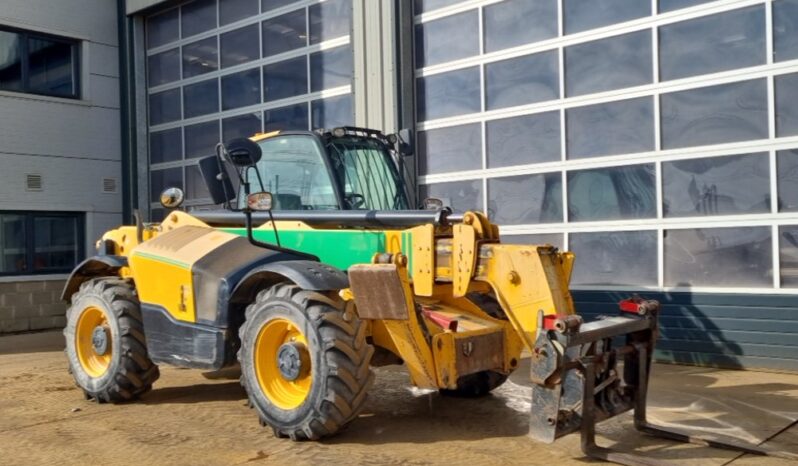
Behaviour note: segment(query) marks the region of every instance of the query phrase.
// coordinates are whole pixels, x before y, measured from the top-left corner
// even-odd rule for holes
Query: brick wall
[[[4,333],[57,328],[63,328],[65,324],[65,316],[66,304],[59,299],[65,283],[63,279],[47,280],[0,283],[0,334]]]

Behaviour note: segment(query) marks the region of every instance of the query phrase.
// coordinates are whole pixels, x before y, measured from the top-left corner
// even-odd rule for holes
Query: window
[[[564,29],[566,34],[570,34],[643,17],[651,14],[651,2],[638,0],[563,0]]]
[[[157,125],[181,119],[181,104],[180,89],[176,88],[154,94],[150,94],[149,99],[149,119],[151,125]]]
[[[517,224],[544,223],[562,222],[563,218],[562,205],[562,178],[560,173],[539,174],[488,179],[488,215],[491,221],[504,225]]]
[[[483,211],[482,179],[478,180],[474,180],[447,182],[420,186],[420,201],[429,198],[437,198],[443,201],[443,205],[450,207],[456,212],[462,212],[474,210]]]
[[[180,48],[176,48],[157,54],[149,56],[147,65],[148,77],[148,85],[152,87],[179,80],[181,67],[180,58]]]
[[[665,217],[688,216],[723,215],[770,212],[770,191],[769,160],[767,154],[750,154],[723,157],[701,158],[662,163],[663,191],[663,212]]]
[[[220,36],[220,43],[221,67],[224,68],[244,63],[258,59],[260,54],[259,45],[259,33],[257,24],[253,24],[248,26],[225,33]]]
[[[650,218],[656,217],[655,169],[653,164],[639,165],[572,171],[567,174],[568,188],[568,202],[569,222]]]
[[[798,212],[798,149],[778,151],[777,156],[778,208],[780,212]]]
[[[657,235],[655,231],[616,231],[612,232],[573,233],[569,234],[569,249],[575,253],[579,265],[574,268],[571,281],[572,285],[628,285],[649,286],[657,284]]]
[[[191,165],[186,167],[186,199],[189,200],[204,199],[211,198],[205,182],[197,165]]]
[[[482,141],[479,123],[424,131],[418,133],[418,174],[431,174],[454,170],[469,170],[482,168],[481,155]]]
[[[764,79],[754,80],[714,86],[661,95],[662,146],[666,149],[759,139],[768,137],[767,114],[766,83]]]
[[[80,74],[80,64],[79,41],[31,32],[9,29],[0,31],[0,90],[5,90],[76,99],[80,98],[79,78]]]
[[[659,29],[659,44],[660,76],[663,81],[763,64],[765,60],[765,13],[764,6],[759,5],[664,26]]]
[[[774,61],[781,61],[798,58],[798,0],[774,0],[772,16],[773,18],[773,35]]]
[[[214,71],[218,69],[218,58],[217,41],[216,37],[210,37],[187,45],[182,48],[183,70],[183,78],[188,78]]]
[[[161,46],[179,39],[179,8],[172,9],[147,18],[146,27],[147,46],[149,49]]]
[[[311,45],[339,37],[349,35],[351,27],[352,5],[352,0],[328,0],[323,3],[319,3],[308,6],[309,18],[308,22],[310,27],[309,36],[309,42]]]
[[[653,100],[650,96],[634,99],[586,106],[566,110],[567,137],[566,142],[568,159],[575,159],[598,156],[651,151],[654,146]]]
[[[418,79],[417,86],[417,107],[418,117],[420,121],[447,117],[480,111],[480,75],[479,68],[473,67],[434,75]]]
[[[651,35],[650,31],[641,31],[572,46],[565,48],[566,95],[574,96],[647,84],[652,81],[652,68]]]
[[[779,228],[780,243],[779,241],[780,257],[781,287],[798,288],[798,225],[788,225]]]
[[[258,190],[262,179],[263,190],[273,193],[275,201],[275,210],[327,210],[339,208],[328,167],[322,156],[321,149],[315,138],[307,136],[285,136],[265,140],[259,143],[264,155],[256,166],[260,177],[253,171],[248,171],[249,180]],[[298,166],[303,168],[298,171]]]
[[[181,6],[181,29],[183,39],[217,27],[217,7],[216,0],[196,0]]]
[[[695,286],[708,286],[731,287],[737,286],[768,287],[772,286],[772,248],[770,227],[737,227],[733,228],[713,228],[674,230],[666,230],[664,240],[665,268],[665,285],[682,287]]]
[[[798,135],[798,110],[795,109],[795,103],[798,98],[798,73],[782,75],[774,77],[775,93],[775,107],[777,136],[780,137]]]
[[[219,22],[221,26],[258,14],[258,0],[220,0],[219,5]]]
[[[190,118],[218,111],[219,104],[218,81],[216,78],[183,87],[183,96],[184,118]]]
[[[312,129],[327,128],[333,128],[343,126],[352,125],[354,118],[352,99],[350,94],[345,95],[316,100],[311,102]]]
[[[267,132],[279,130],[283,131],[294,130],[307,130],[309,125],[308,103],[299,104],[276,108],[264,111],[264,130]]]
[[[560,111],[552,111],[543,113],[489,121],[486,124],[487,152],[487,163],[489,168],[502,167],[535,163],[559,161],[561,157],[560,122]],[[471,149],[476,151],[476,159],[479,160],[481,148],[476,146]]]
[[[306,24],[306,16],[304,8],[262,22],[262,43],[263,57],[267,57],[289,51],[307,45]]]
[[[261,100],[260,79],[261,81],[260,71],[257,67],[247,70],[224,76],[221,78],[222,102],[222,110],[226,110],[258,104]]]
[[[476,9],[467,12],[447,17],[440,20],[426,22],[415,27],[416,49],[416,67],[421,68],[471,56],[479,54],[479,48],[478,17]]]
[[[184,129],[185,135],[185,144],[186,158],[199,158],[214,154],[216,145],[220,142],[218,120],[186,126]]]
[[[542,233],[540,234],[503,235],[499,236],[502,243],[507,244],[536,245],[544,245],[548,244],[558,248],[562,248],[564,244],[564,238],[562,233]]]
[[[415,11],[417,14],[433,10],[461,2],[462,0],[415,0]]]
[[[310,55],[310,67],[311,73],[310,78],[311,88],[311,92],[316,92],[326,89],[342,86],[349,85],[352,79],[352,51],[349,46],[345,46],[314,53]]]
[[[515,58],[487,64],[485,68],[486,104],[486,110],[529,104],[559,98],[559,88],[558,55],[556,51],[542,53]]]
[[[261,132],[261,113],[253,113],[227,118],[222,121],[222,140],[226,142],[234,138],[249,137]]]
[[[661,13],[689,7],[709,2],[714,0],[658,0],[658,8]]]
[[[84,222],[82,214],[74,213],[24,212],[1,212],[0,217],[0,275],[20,275],[68,273],[84,258]]]
[[[308,92],[308,84],[307,61],[306,55],[299,57],[264,66],[263,70],[264,92],[264,100],[268,102],[282,99],[304,94]]]
[[[171,168],[159,170],[151,170],[150,175],[150,193],[151,199],[159,199],[162,192],[166,189],[172,187],[183,189],[183,167],[177,167],[175,168]]]
[[[498,3],[485,6],[483,11],[485,51],[490,52],[556,37],[558,33],[557,14],[557,0],[507,0]]]
[[[183,152],[182,147],[182,135],[181,128],[176,128],[168,130],[150,133],[150,163],[153,164],[177,161],[181,160]]]

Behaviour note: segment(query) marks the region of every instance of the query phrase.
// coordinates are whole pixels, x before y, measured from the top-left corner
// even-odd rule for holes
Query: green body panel
[[[353,264],[371,263],[372,256],[378,252],[384,252],[386,248],[386,236],[383,230],[328,230],[320,229],[310,230],[306,229],[296,230],[279,229],[279,237],[281,246],[293,249],[317,256],[324,263],[346,271]],[[275,243],[275,236],[273,230],[254,230],[253,235],[257,240],[270,243]],[[223,230],[246,237],[246,228],[225,228]]]

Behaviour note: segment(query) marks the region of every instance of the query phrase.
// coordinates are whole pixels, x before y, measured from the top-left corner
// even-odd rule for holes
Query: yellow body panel
[[[187,225],[162,233],[155,238],[138,245],[129,255],[129,262],[141,302],[162,306],[176,320],[187,322],[196,322],[196,310],[194,300],[192,269],[195,263],[217,248],[240,236],[200,226]]]

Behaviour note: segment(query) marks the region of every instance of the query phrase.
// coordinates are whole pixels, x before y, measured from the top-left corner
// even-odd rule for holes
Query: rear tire
[[[139,302],[131,282],[115,277],[93,278],[83,283],[71,299],[71,304],[66,313],[67,322],[64,332],[69,369],[78,385],[84,392],[87,399],[93,399],[99,402],[120,402],[132,400],[149,391],[159,376],[159,368],[148,358]]]
[[[293,440],[314,440],[334,434],[355,418],[362,408],[373,379],[370,362],[374,347],[366,343],[366,326],[353,314],[344,312],[344,304],[340,299],[317,292],[303,290],[294,284],[280,283],[258,293],[256,300],[246,309],[246,320],[240,329],[241,348],[238,355],[242,373],[240,381],[248,394],[250,405],[256,409],[262,425],[271,426],[276,437],[289,437]],[[285,352],[297,355],[294,359],[277,359]]]

